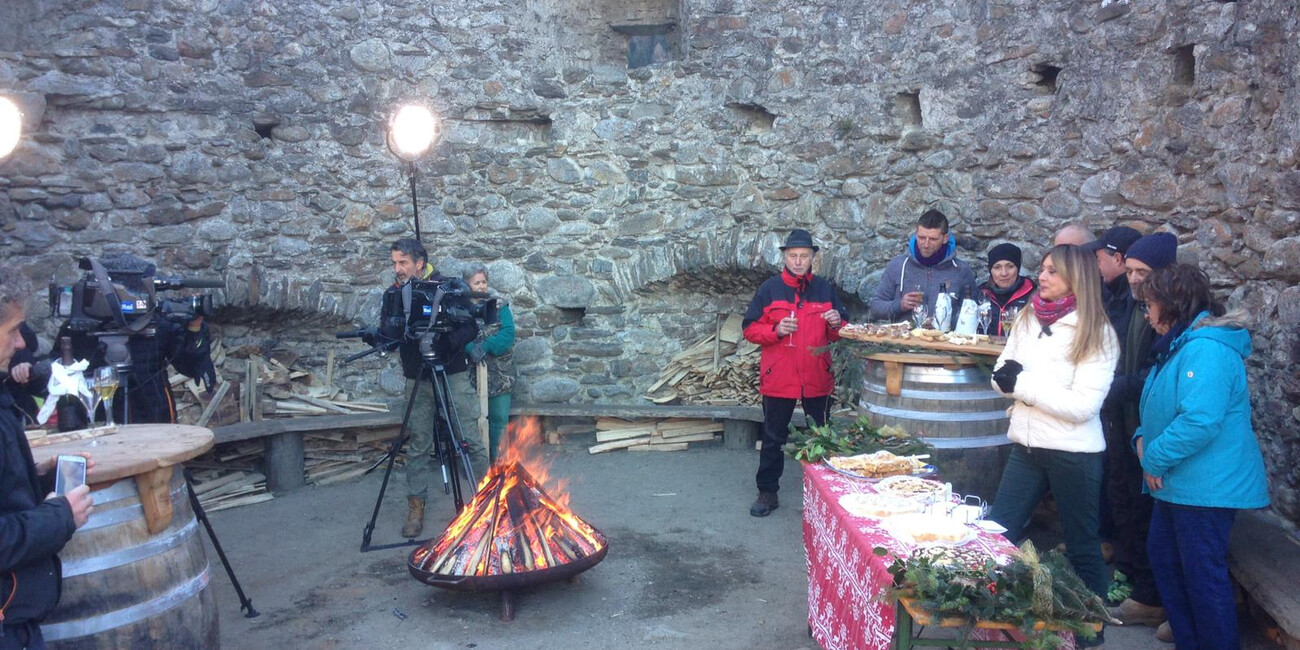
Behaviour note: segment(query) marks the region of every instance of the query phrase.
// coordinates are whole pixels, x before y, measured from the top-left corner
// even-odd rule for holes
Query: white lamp
[[[21,134],[22,118],[21,113],[15,103],[7,97],[0,97],[0,161],[5,158],[16,148]]]
[[[441,125],[432,112],[426,107],[416,104],[409,104],[401,107],[390,119],[388,125],[387,144],[390,150],[401,160],[412,163],[426,154],[441,134]]]

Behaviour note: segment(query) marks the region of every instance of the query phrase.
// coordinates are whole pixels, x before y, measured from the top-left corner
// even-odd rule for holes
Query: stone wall
[[[75,255],[133,250],[178,273],[224,276],[232,339],[323,350],[328,328],[373,321],[390,240],[412,233],[405,170],[384,148],[383,121],[397,103],[423,100],[447,120],[445,138],[417,167],[422,226],[440,269],[455,273],[466,260],[489,263],[493,287],[511,299],[518,319],[524,396],[541,400],[633,401],[682,343],[710,331],[716,313],[739,311],[775,261],[780,238],[790,227],[808,227],[825,247],[821,269],[851,296],[865,297],[921,211],[933,205],[953,217],[963,258],[975,260],[1000,240],[1023,245],[1031,271],[1056,226],[1077,219],[1099,229],[1120,222],[1171,230],[1255,321],[1255,353],[1250,362],[1257,422],[1280,511],[1299,520],[1300,405],[1300,173],[1297,168],[1297,18],[1288,2],[966,1],[665,1],[383,2],[227,0],[20,0],[0,6],[0,88],[18,93],[32,133],[0,170],[0,252],[23,261],[34,278],[72,280]],[[375,359],[344,376],[357,390],[387,364]]]

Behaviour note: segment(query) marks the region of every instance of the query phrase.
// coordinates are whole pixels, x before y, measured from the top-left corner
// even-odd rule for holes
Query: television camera
[[[138,332],[148,327],[155,312],[172,323],[187,323],[200,316],[210,316],[214,310],[211,295],[203,294],[176,299],[158,297],[158,291],[191,288],[223,288],[225,283],[220,280],[190,279],[178,277],[155,277],[153,264],[138,264],[133,258],[118,265],[109,260],[108,265],[95,258],[86,257],[79,260],[79,268],[84,271],[83,277],[70,285],[62,286],[52,282],[48,291],[52,316],[65,320],[71,330],[79,332],[93,332],[107,330],[124,330]]]
[[[413,280],[385,291],[381,305],[379,326],[337,333],[336,338],[361,338],[371,349],[343,359],[345,363],[372,354],[390,351],[405,342],[419,342],[421,353],[428,355],[437,336],[466,323],[477,321],[483,324],[497,323],[499,305],[498,300],[483,293],[472,292],[465,282],[456,278],[436,277],[425,280]],[[487,298],[482,303],[473,300]]]

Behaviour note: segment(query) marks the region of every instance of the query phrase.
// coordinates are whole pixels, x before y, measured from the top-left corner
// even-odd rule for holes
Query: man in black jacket
[[[421,533],[427,492],[433,477],[433,462],[431,454],[434,444],[435,427],[439,417],[437,402],[417,340],[403,340],[398,349],[408,392],[418,390],[407,427],[409,438],[406,448],[407,453],[408,515],[401,532],[403,537],[414,538]],[[454,403],[445,406],[456,413],[463,442],[469,450],[472,463],[477,472],[488,468],[488,456],[478,433],[479,400],[467,374],[466,345],[478,336],[478,327],[471,318],[438,335],[435,347],[446,371],[448,389]],[[436,275],[424,247],[417,239],[404,238],[396,241],[391,248],[391,258],[396,282],[386,290],[385,302],[400,297],[403,287],[412,280],[448,282],[452,279]]]
[[[70,491],[65,497],[49,494],[53,483],[53,461],[36,466],[24,433],[23,417],[6,387],[0,386],[0,618],[4,623],[0,635],[0,650],[23,648],[45,648],[38,623],[54,609],[60,594],[61,569],[57,555],[76,529],[86,522],[93,504],[88,487],[83,485]],[[7,374],[13,353],[25,346],[19,328],[25,319],[26,281],[12,269],[0,265],[0,373]]]

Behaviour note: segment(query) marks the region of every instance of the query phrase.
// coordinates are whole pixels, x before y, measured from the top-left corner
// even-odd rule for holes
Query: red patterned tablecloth
[[[898,556],[907,556],[910,550],[881,528],[878,521],[849,515],[838,503],[841,496],[857,492],[874,492],[872,483],[843,476],[820,464],[807,464],[803,472],[803,534],[809,573],[809,622],[813,638],[826,650],[884,650],[890,647],[895,625],[893,605],[882,598],[883,589],[893,580],[886,569],[892,560],[873,554],[873,548],[882,546]],[[980,531],[979,536],[968,544],[984,550],[992,557],[1006,557],[1015,547],[1002,536]]]

